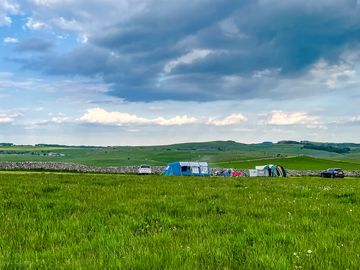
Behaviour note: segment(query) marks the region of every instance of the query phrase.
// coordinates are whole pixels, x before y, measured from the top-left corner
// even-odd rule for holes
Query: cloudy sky
[[[360,142],[360,0],[201,0],[0,0],[0,142],[12,142],[20,144],[49,143],[101,145],[146,145],[193,141],[230,140],[249,143],[287,139],[341,142]]]

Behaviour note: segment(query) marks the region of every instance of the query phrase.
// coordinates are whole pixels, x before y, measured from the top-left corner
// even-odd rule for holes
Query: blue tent
[[[168,176],[210,176],[211,172],[210,170],[207,162],[173,162],[175,163],[170,163],[165,169],[163,173],[163,175]]]

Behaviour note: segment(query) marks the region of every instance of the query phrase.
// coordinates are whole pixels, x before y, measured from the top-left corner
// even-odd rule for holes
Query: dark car
[[[345,175],[344,174],[343,170],[339,168],[330,168],[326,170],[321,172],[321,177],[330,178],[344,178]]]

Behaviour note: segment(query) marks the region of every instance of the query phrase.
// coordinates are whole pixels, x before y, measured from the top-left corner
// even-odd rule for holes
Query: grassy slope
[[[178,178],[100,175],[23,173],[0,173],[1,218],[0,223],[0,269],[53,269],[57,268],[112,269],[266,269],[327,269],[358,269],[360,249],[360,183],[358,179],[331,180],[315,178],[277,179],[234,179],[200,178]]]
[[[259,144],[247,145],[228,141],[221,142],[195,143],[181,144],[165,146],[141,147],[119,147],[97,148],[63,148],[53,149],[55,148],[3,147],[0,150],[28,150],[29,154],[18,155],[0,154],[0,161],[45,161],[81,163],[86,165],[105,166],[137,165],[145,163],[152,165],[165,165],[169,162],[185,160],[201,160],[210,162],[213,165],[220,166],[228,164],[232,166],[241,168],[243,167],[252,168],[253,163],[245,161],[251,159],[269,159],[268,163],[282,164],[291,168],[304,168],[303,165],[312,165],[307,169],[323,169],[329,167],[343,167],[349,169],[359,169],[360,159],[360,149],[354,148],[351,153],[344,155],[323,151],[307,149],[302,149],[300,145],[291,145],[281,144],[269,145]],[[30,154],[33,151],[51,151],[64,154],[64,157],[52,157],[33,155]],[[320,158],[319,160],[312,159],[311,162],[302,158],[298,159],[283,159],[284,156],[298,156],[305,155]],[[323,159],[342,160],[346,163],[337,164],[338,162],[330,161],[326,161]],[[279,155],[280,159],[272,160]]]
[[[214,164],[214,166],[229,168],[241,168],[248,169],[253,168],[257,165],[274,164],[281,165],[288,169],[303,170],[322,170],[327,168],[331,168],[338,167],[348,170],[360,170],[360,163],[356,162],[347,161],[341,160],[336,160],[322,159],[303,156],[299,157],[285,158],[270,159],[254,160],[238,162],[232,162],[226,163]]]
[[[14,151],[53,151],[62,150],[71,149],[73,148],[67,147],[46,147],[28,146],[16,146],[4,147],[0,146],[0,151],[5,151],[9,150]]]

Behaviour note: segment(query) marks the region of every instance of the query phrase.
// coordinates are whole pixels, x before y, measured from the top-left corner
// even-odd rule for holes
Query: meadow
[[[288,169],[322,170],[331,167],[339,167],[350,170],[360,170],[360,146],[352,147],[350,153],[342,154],[325,151],[310,149],[305,149],[302,145],[296,144],[243,144],[230,141],[218,141],[214,142],[177,144],[175,145],[155,146],[119,147],[78,147],[22,146],[0,147],[0,161],[15,161],[20,162],[29,161],[52,162],[68,162],[96,166],[122,166],[146,164],[163,166],[170,162],[181,161],[205,161],[209,163],[211,167],[227,167],[248,169],[258,165],[269,164],[269,163],[281,165]],[[60,154],[57,156],[49,156],[48,153],[55,153]]]
[[[260,179],[240,178],[236,179],[212,178],[112,175],[95,174],[0,172],[0,195],[2,199],[0,205],[0,269],[193,269],[360,269],[360,178],[330,179],[312,178]]]
[[[260,164],[278,164],[283,166],[288,169],[299,170],[323,170],[327,168],[341,168],[347,170],[360,170],[360,163],[357,161],[341,160],[325,159],[303,156],[298,157],[282,158],[269,158],[239,161],[232,162],[232,161],[215,164],[214,165],[218,167],[231,168],[239,168],[250,169]]]

